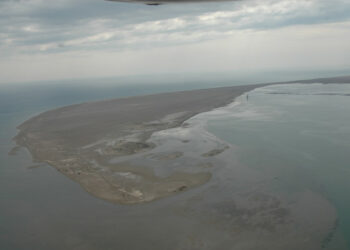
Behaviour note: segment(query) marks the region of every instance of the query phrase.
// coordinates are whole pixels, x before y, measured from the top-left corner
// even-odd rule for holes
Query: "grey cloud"
[[[239,29],[270,29],[299,24],[309,24],[344,21],[349,19],[350,5],[349,1],[339,0],[330,1],[320,0],[302,0],[298,1],[288,0],[268,0],[262,1],[247,0],[236,2],[222,2],[208,3],[163,5],[155,7],[134,3],[109,2],[101,0],[59,0],[55,1],[35,0],[6,0],[0,2],[0,50],[8,52],[15,49],[26,53],[47,52],[57,52],[71,50],[106,50],[110,49],[119,50],[130,48],[165,46],[182,43],[189,43],[219,38]]]
[[[107,1],[118,2],[122,2],[143,3],[147,5],[153,5],[157,6],[157,5],[173,3],[183,3],[202,2],[213,2],[232,1],[241,1],[239,0],[105,0]]]

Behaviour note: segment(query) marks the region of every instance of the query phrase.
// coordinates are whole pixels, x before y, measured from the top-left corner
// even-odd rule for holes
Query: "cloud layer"
[[[350,18],[350,2],[343,0],[253,0],[213,3],[160,5],[156,7],[139,4],[122,3],[97,0],[58,0],[54,1],[36,0],[5,0],[0,2],[0,42],[1,64],[6,66],[20,58],[36,57],[56,58],[70,55],[124,53],[132,51],[143,53],[148,50],[155,51],[166,48],[170,49],[179,46],[192,46],[213,41],[219,41],[226,39],[232,41],[232,37],[243,36],[247,38],[249,33],[257,36],[263,32],[267,35],[277,34],[276,31],[287,29],[291,27],[300,27],[300,32],[305,32],[307,27],[315,27],[314,32],[321,32],[322,27],[327,30],[333,24],[332,33],[340,27],[344,28],[339,34],[343,32],[348,33],[345,28]],[[233,46],[242,46],[242,44],[234,43]],[[317,37],[323,34],[313,34]]]

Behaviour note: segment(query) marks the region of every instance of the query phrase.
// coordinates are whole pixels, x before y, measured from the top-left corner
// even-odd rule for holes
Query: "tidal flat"
[[[130,164],[130,160],[112,164],[111,160],[116,157],[126,157],[133,158],[144,152],[149,152],[157,146],[147,141],[154,132],[180,126],[186,120],[199,113],[207,111],[229,104],[236,97],[256,87],[257,86],[240,86],[212,89],[188,91],[127,98],[80,104],[48,111],[30,119],[18,127],[20,131],[15,139],[17,144],[27,147],[36,162],[46,162],[71,179],[77,182],[89,193],[99,198],[113,202],[124,204],[134,204],[152,201],[164,197],[201,185],[210,179],[212,173],[201,171],[195,172],[175,171],[168,176],[161,178],[156,175],[151,167],[147,166]]]
[[[172,208],[172,213],[192,223],[204,225],[202,229],[182,240],[177,249],[219,249],[234,244],[233,249],[251,249],[258,245],[262,249],[322,249],[337,223],[337,212],[331,203],[323,196],[310,190],[302,190],[289,194],[282,192],[277,192],[271,188],[276,181],[276,177],[247,168],[235,159],[236,146],[229,144],[202,130],[195,120],[202,114],[229,104],[237,97],[258,87],[262,87],[268,84],[263,84],[190,91],[108,100],[69,106],[45,112],[28,120],[18,127],[19,132],[15,139],[18,146],[26,147],[36,163],[47,163],[69,178],[76,182],[89,193],[98,198],[117,204],[137,206],[154,201],[168,203],[166,197],[174,196],[178,204]]]

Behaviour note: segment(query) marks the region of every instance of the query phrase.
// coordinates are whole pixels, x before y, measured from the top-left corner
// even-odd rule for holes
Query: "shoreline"
[[[176,194],[204,184],[212,177],[210,172],[193,173],[175,172],[166,179],[157,177],[153,170],[145,166],[131,166],[128,161],[115,164],[109,162],[113,157],[128,156],[132,158],[140,153],[150,151],[158,145],[146,143],[153,133],[164,130],[183,126],[185,121],[198,114],[231,104],[238,97],[254,89],[271,85],[283,84],[323,82],[319,79],[312,80],[278,83],[270,83],[185,91],[98,101],[71,105],[47,111],[29,119],[17,127],[19,131],[14,139],[17,145],[28,149],[34,161],[38,163],[45,162],[72,180],[77,182],[88,192],[94,196],[114,203],[125,204],[136,204],[155,200]],[[203,155],[209,158],[225,151],[219,148],[213,148]],[[112,179],[104,173],[105,169],[122,175]],[[350,81],[350,77],[332,79],[332,83],[342,82],[346,79]],[[134,180],[122,176],[126,173],[134,174]]]
[[[90,121],[89,125],[99,125],[106,129],[105,123],[96,123],[96,117],[101,117],[99,112],[106,116],[104,105],[109,105],[111,112],[123,108],[119,104],[121,99],[74,105],[45,112],[28,120],[20,126],[23,134],[17,137],[17,146],[27,147],[35,161],[47,163],[64,175],[79,184],[87,192],[97,198],[120,205],[134,205],[160,201],[147,205],[155,209],[164,206],[167,215],[174,215],[187,220],[193,220],[209,230],[214,225],[217,231],[230,235],[237,246],[249,244],[251,239],[259,238],[259,244],[270,249],[296,249],[306,247],[310,249],[327,248],[337,228],[338,217],[336,209],[328,199],[321,194],[308,189],[289,194],[281,190],[276,193],[260,183],[278,182],[277,177],[249,169],[236,160],[237,147],[217,138],[204,129],[205,118],[218,112],[225,115],[225,108],[236,105],[246,99],[240,85],[228,94],[237,95],[231,103],[226,92],[231,88],[191,91],[185,100],[186,105],[177,106],[182,95],[189,91],[172,93],[174,102],[170,102],[171,106],[155,105],[166,114],[155,120],[151,103],[159,103],[159,98],[153,98],[146,106],[151,109],[150,117],[146,114],[147,121],[132,124],[117,120],[122,126],[105,131],[105,136],[96,140],[93,136],[88,144],[84,138],[83,142],[58,140],[54,135],[62,130],[69,133],[72,139],[85,135],[80,128],[84,128],[85,122]],[[204,101],[196,108],[205,109],[208,94],[213,99],[208,101],[213,106],[228,102],[227,104],[197,113],[193,110],[187,110],[187,100],[196,99],[196,91]],[[140,102],[144,97],[122,98],[123,107],[138,109],[146,102]],[[85,111],[89,119],[83,118],[84,123],[77,123],[79,130],[68,122]],[[104,106],[97,113],[92,108],[95,104]],[[222,93],[226,94],[224,100],[215,101]],[[134,209],[142,213],[143,206],[135,206]],[[256,85],[253,89],[275,84]],[[173,110],[176,105],[175,113],[166,113],[168,109]],[[145,97],[160,97],[165,94],[158,94]],[[124,115],[128,118],[133,118],[130,112]],[[146,109],[142,109],[143,116]]]
[[[19,132],[15,139],[17,145],[28,149],[35,162],[45,162],[69,178],[78,183],[89,193],[96,197],[113,203],[126,204],[135,204],[153,201],[185,191],[208,182],[211,177],[211,172],[203,171],[197,173],[175,172],[165,178],[156,176],[153,170],[145,166],[131,166],[128,161],[115,164],[109,162],[113,157],[128,156],[133,157],[140,153],[149,151],[157,146],[146,142],[154,132],[179,127],[188,119],[198,114],[228,105],[237,97],[248,91],[265,85],[253,85],[178,92],[108,100],[89,103],[78,104],[47,111],[29,119],[18,127]]]

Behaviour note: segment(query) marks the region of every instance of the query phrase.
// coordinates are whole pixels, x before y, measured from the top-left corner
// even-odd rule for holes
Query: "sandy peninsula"
[[[152,150],[156,145],[147,141],[154,132],[181,126],[186,120],[195,115],[204,112],[229,104],[237,97],[248,91],[270,84],[259,84],[257,85],[250,85],[188,91],[141,96],[78,104],[47,111],[28,120],[18,127],[19,132],[15,139],[17,146],[26,147],[30,152],[35,162],[44,162],[54,167],[63,174],[77,182],[87,191],[94,196],[112,202],[124,204],[133,204],[151,201],[181,192],[200,185],[208,181],[211,177],[211,173],[205,171],[192,173],[188,172],[175,172],[163,178],[156,175],[152,169],[144,166],[135,166],[126,161],[112,164],[110,160],[116,157],[131,156]],[[304,83],[325,82],[329,83],[350,82],[350,77],[342,77],[340,78],[318,79],[305,81],[287,82],[292,83],[302,82]],[[209,157],[222,153],[225,149],[214,148],[202,156]],[[153,156],[172,159],[180,156],[179,153],[174,152],[167,156]]]
[[[148,202],[178,193],[206,183],[211,177],[211,173],[206,171],[207,167],[195,172],[175,171],[165,177],[161,177],[155,174],[152,168],[139,164],[131,164],[129,160],[135,155],[144,154],[158,146],[148,141],[151,135],[155,132],[184,125],[184,121],[197,114],[230,104],[237,97],[256,88],[272,84],[264,84],[227,87],[150,95],[108,100],[78,104],[51,110],[38,115],[26,121],[18,127],[19,132],[15,139],[17,146],[26,147],[30,152],[35,162],[45,162],[57,169],[61,173],[80,184],[89,193],[97,197],[114,203],[125,204],[134,204]],[[350,77],[341,77],[343,78],[321,79],[296,82],[312,83],[317,82],[350,82]],[[171,160],[181,156],[182,152],[171,152],[167,155],[154,155],[153,159]],[[226,148],[212,148],[202,156],[206,157],[212,157],[223,152]],[[110,161],[118,156],[127,159],[116,163]]]
[[[236,97],[261,85],[244,86],[229,87],[160,94],[100,101],[69,106],[45,112],[28,120],[18,127],[19,132],[15,139],[17,145],[28,148],[35,162],[45,162],[54,167],[60,172],[78,183],[89,193],[99,198],[112,202],[124,204],[133,204],[151,201],[181,192],[200,185],[208,181],[211,177],[211,173],[203,171],[194,173],[186,172],[175,172],[165,177],[158,177],[148,166],[135,166],[126,161],[111,165],[110,160],[116,157],[137,155],[152,149],[157,146],[146,141],[154,132],[180,126],[185,121],[196,114],[214,109],[231,103]],[[177,153],[166,156],[153,156],[164,158],[177,158]]]
[[[256,88],[274,84],[287,84],[279,82],[267,84],[239,86],[169,93],[99,101],[68,106],[45,112],[26,121],[18,127],[19,131],[15,139],[17,146],[10,152],[14,155],[20,146],[28,149],[36,163],[47,163],[65,176],[80,184],[87,192],[96,197],[112,203],[124,205],[136,205],[158,200],[160,201],[141,206],[126,206],[131,210],[139,212],[144,217],[144,207],[154,210],[154,217],[167,224],[164,228],[173,227],[179,220],[181,231],[186,230],[178,241],[179,247],[170,249],[259,249],[309,249],[327,249],[337,235],[338,222],[336,209],[323,195],[311,190],[300,190],[290,193],[275,188],[281,181],[278,177],[250,169],[240,163],[235,156],[235,145],[230,145],[193,125],[193,121],[200,117],[202,113],[230,104],[239,96]],[[350,83],[350,77],[289,82],[287,83]],[[168,224],[167,219],[177,217]],[[190,230],[194,224],[196,230]]]

